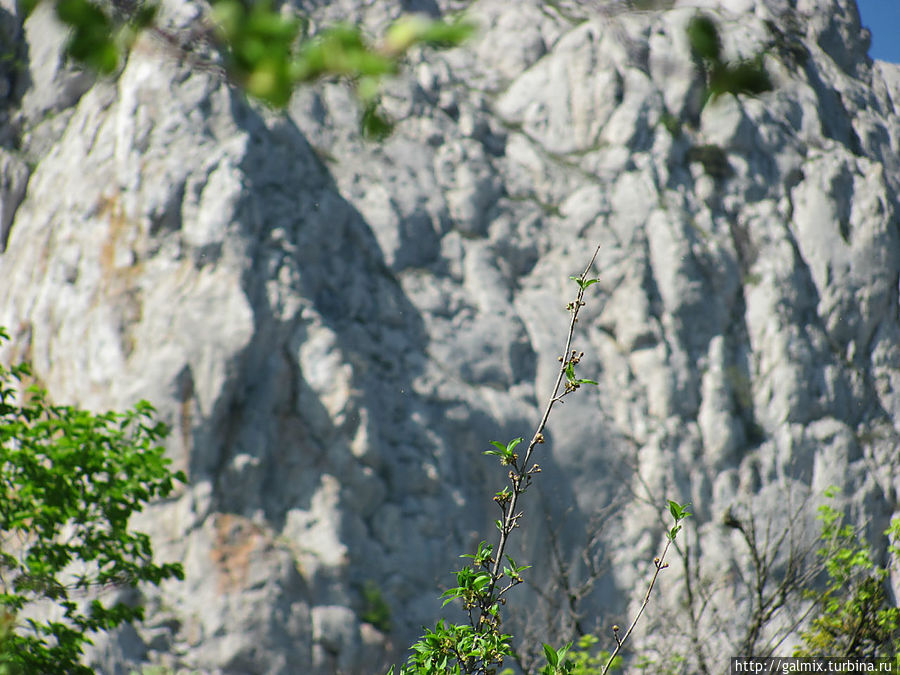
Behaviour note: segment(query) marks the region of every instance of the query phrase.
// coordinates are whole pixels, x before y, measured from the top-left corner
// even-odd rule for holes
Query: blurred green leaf
[[[58,18],[72,30],[66,45],[66,52],[71,58],[105,74],[113,73],[119,65],[119,51],[113,40],[113,28],[111,20],[100,7],[86,0],[57,0],[56,9]]]
[[[691,18],[687,28],[687,33],[692,51],[696,56],[713,61],[720,61],[722,47],[718,29],[712,19],[702,14]]]
[[[559,661],[556,651],[552,646],[546,643],[542,644],[546,660],[551,667],[555,669]]]
[[[400,18],[390,26],[386,34],[384,42],[384,48],[388,53],[400,55],[404,53],[415,44],[424,43],[440,47],[449,47],[458,45],[472,35],[474,31],[474,24],[462,21],[446,21],[429,19],[420,15],[413,15]]]
[[[41,0],[17,0],[17,12],[23,19],[27,19]]]
[[[711,70],[709,76],[709,92],[714,97],[727,93],[737,94],[756,95],[773,90],[771,79],[763,64],[762,57],[757,57],[756,59],[744,61],[734,64],[716,64]]]

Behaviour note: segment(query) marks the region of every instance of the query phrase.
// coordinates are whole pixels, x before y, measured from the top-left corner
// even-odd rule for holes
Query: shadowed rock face
[[[791,534],[798,547],[815,537],[813,510],[827,485],[841,486],[851,513],[875,535],[897,509],[900,402],[900,270],[899,68],[867,59],[868,41],[852,1],[703,2],[721,30],[727,59],[747,59],[762,52],[775,89],[756,98],[726,95],[703,105],[703,81],[684,29],[697,10],[677,1],[652,11],[614,10],[607,4],[478,1],[469,8],[484,30],[464,49],[412,55],[408,71],[387,86],[384,104],[398,126],[383,144],[361,141],[353,96],[339,83],[300,89],[283,116],[250,105],[209,72],[182,65],[156,41],[140,39],[119,78],[94,83],[56,57],[63,38],[43,5],[22,26],[7,2],[0,3],[0,32],[20,44],[21,69],[0,71],[0,321],[14,336],[3,358],[27,357],[55,400],[115,409],[147,397],[171,426],[169,453],[191,478],[179,497],[144,514],[136,525],[152,533],[161,558],[183,560],[188,578],[150,597],[147,623],[99,644],[93,658],[110,674],[150,661],[214,673],[373,673],[439,615],[437,598],[460,554],[493,532],[491,496],[504,478],[481,454],[491,440],[530,435],[558,365],[572,283],[599,242],[598,277],[578,327],[582,376],[601,381],[554,411],[516,557],[535,563],[530,579],[550,589],[554,549],[583,576],[580,552],[591,540],[606,557],[596,584],[583,600],[583,628],[601,631],[636,607],[648,565],[662,542],[664,499],[693,502],[692,558],[673,560],[639,638],[644,650],[688,649],[675,629],[687,571],[711,608],[695,623],[714,673],[722,654],[737,654],[753,606],[736,574],[750,563],[739,533],[722,525],[723,513]],[[298,4],[320,24],[351,18],[380,31],[400,5],[347,2]],[[391,608],[391,630],[367,623],[366,586],[375,584]],[[538,602],[525,589],[511,603],[507,628],[520,635]],[[164,17],[176,27],[196,19],[196,7],[172,3]],[[460,3],[410,3],[409,9],[439,13]]]

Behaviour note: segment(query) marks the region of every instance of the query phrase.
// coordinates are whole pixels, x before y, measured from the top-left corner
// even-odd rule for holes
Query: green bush
[[[603,650],[594,653],[594,649],[600,641],[598,637],[588,634],[580,637],[576,642],[574,649],[571,642],[559,650],[554,650],[550,645],[544,644],[544,653],[548,664],[540,670],[540,675],[596,675],[621,669],[622,663],[622,657]]]
[[[886,587],[890,568],[875,565],[868,545],[864,538],[859,537],[853,527],[844,523],[843,514],[827,502],[818,509],[822,527],[822,545],[817,553],[823,561],[828,580],[824,591],[808,591],[807,596],[814,600],[814,613],[809,629],[802,633],[804,646],[796,650],[795,656],[887,657],[894,657],[896,667],[900,669],[900,609],[891,603]],[[900,519],[895,519],[884,534],[892,540],[888,550],[894,565],[900,558]],[[826,498],[834,498],[838,493],[837,488],[831,487],[825,492]]]
[[[169,430],[153,418],[154,408],[144,400],[127,412],[96,414],[70,406],[52,405],[41,388],[23,385],[32,375],[27,365],[0,366],[0,673],[45,675],[93,673],[80,663],[85,645],[91,644],[91,634],[143,619],[142,605],[101,598],[104,590],[136,588],[142,581],[156,585],[168,578],[183,579],[182,567],[176,563],[155,563],[149,535],[129,529],[129,518],[151,501],[170,495],[177,481],[186,481],[183,472],[172,473],[160,443]],[[9,337],[0,327],[0,342]]]

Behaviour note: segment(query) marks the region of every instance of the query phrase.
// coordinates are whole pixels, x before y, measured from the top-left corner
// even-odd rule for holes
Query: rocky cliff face
[[[666,525],[659,515],[666,498],[692,502],[696,516],[687,534],[691,553],[674,557],[639,638],[646,653],[681,651],[696,664],[686,632],[699,636],[712,669],[740,646],[754,605],[741,581],[750,562],[737,522],[776,553],[770,583],[781,575],[788,550],[761,536],[787,528],[798,550],[816,536],[810,514],[826,485],[841,486],[849,512],[875,535],[897,511],[900,417],[900,121],[900,69],[868,60],[866,35],[850,0],[733,0],[701,3],[720,26],[730,60],[764,55],[775,89],[758,97],[726,95],[703,105],[703,78],[685,36],[696,2],[626,12],[607,4],[476,1],[468,8],[483,30],[463,49],[413,55],[408,71],[388,85],[384,103],[398,127],[382,144],[360,139],[353,96],[337,82],[299,90],[284,115],[249,104],[212,72],[180,63],[164,44],[142,37],[118,78],[96,82],[60,60],[61,33],[44,5],[22,25],[11,1],[0,2],[0,35],[18,54],[0,73],[0,321],[14,337],[3,358],[27,357],[55,399],[97,408],[120,408],[147,397],[173,427],[168,450],[191,479],[176,500],[161,504],[136,524],[153,533],[160,557],[184,561],[188,578],[150,597],[148,622],[99,645],[93,658],[110,674],[151,662],[213,673],[374,673],[439,615],[438,596],[461,554],[492,532],[492,495],[504,478],[481,453],[491,440],[530,435],[557,367],[572,282],[600,242],[597,283],[578,327],[583,373],[601,385],[568,398],[551,420],[538,489],[528,494],[520,547],[536,586],[551,589],[561,560],[575,579],[598,575],[581,600],[583,628],[602,631],[634,608]],[[298,4],[319,25],[351,18],[380,31],[400,6],[347,2]],[[685,577],[709,603],[704,615],[669,628],[685,596]],[[197,7],[172,2],[163,17],[174,28],[197,20]],[[536,595],[524,611],[511,600],[509,629],[527,633]],[[391,625],[372,617],[378,593],[391,607]],[[435,13],[461,7],[450,0],[410,7]]]

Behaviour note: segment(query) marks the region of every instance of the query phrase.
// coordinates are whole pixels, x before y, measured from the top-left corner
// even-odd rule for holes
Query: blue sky
[[[857,0],[863,24],[872,31],[872,45],[869,52],[871,57],[900,64],[900,0]]]

